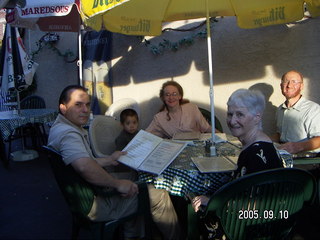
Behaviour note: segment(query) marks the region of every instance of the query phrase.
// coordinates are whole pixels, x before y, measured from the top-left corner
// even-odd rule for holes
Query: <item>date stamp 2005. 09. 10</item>
[[[239,210],[238,218],[241,220],[246,219],[288,219],[289,215],[289,214],[288,210],[279,210],[276,212],[275,212],[272,210],[265,210],[261,211],[257,210]]]

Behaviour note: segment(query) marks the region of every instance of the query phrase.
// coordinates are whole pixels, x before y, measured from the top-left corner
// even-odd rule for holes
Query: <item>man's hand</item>
[[[301,152],[309,151],[314,150],[320,148],[320,137],[318,136],[316,137],[314,137],[305,141],[295,142],[289,142],[282,144],[281,145],[279,148],[285,150],[290,153],[293,154]]]
[[[137,184],[136,184],[131,181],[123,179],[119,179],[117,184],[116,189],[120,194],[121,196],[126,197],[131,197],[139,193],[139,190]]]
[[[280,149],[284,150],[286,151],[292,154],[293,154],[297,153],[301,151],[299,145],[299,143],[297,142],[288,142],[283,144],[282,144],[277,148]]]
[[[198,212],[201,208],[202,207],[207,205],[209,200],[210,199],[206,196],[202,195],[198,196],[197,196],[191,200],[192,206],[194,208],[195,212]]]
[[[97,158],[97,161],[99,165],[103,167],[112,166],[116,166],[120,163],[116,160],[121,156],[127,154],[127,152],[123,152],[117,151],[115,152],[109,156],[101,158]]]
[[[127,154],[127,152],[123,151],[116,151],[110,155],[111,159],[115,161],[118,160],[120,156]]]

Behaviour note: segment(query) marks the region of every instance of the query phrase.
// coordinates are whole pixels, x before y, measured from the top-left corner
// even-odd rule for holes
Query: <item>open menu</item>
[[[134,169],[160,175],[171,163],[186,146],[187,144],[183,142],[177,142],[170,140],[163,139],[157,136],[147,132],[141,129],[138,133],[129,143],[122,151],[127,151],[127,155],[123,155],[117,160],[120,162]]]

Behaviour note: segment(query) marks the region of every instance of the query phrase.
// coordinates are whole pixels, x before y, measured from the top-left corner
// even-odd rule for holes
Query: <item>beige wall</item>
[[[239,88],[254,88],[262,90],[268,102],[264,118],[264,128],[267,133],[271,133],[275,130],[274,121],[275,109],[283,100],[279,87],[279,79],[284,72],[291,69],[297,69],[303,73],[306,81],[304,95],[308,98],[320,103],[318,92],[320,82],[318,78],[320,71],[320,19],[309,20],[289,27],[285,25],[274,26],[251,30],[241,29],[236,25],[234,17],[220,19],[218,23],[214,23],[212,31],[212,38],[215,108],[216,115],[222,123],[224,130],[228,132],[225,121],[227,99],[233,91]],[[209,87],[207,45],[206,39],[197,39],[190,47],[181,47],[175,52],[168,50],[160,55],[155,55],[136,37],[114,34],[113,45],[114,60],[112,62],[113,96],[114,101],[122,98],[129,97],[136,99],[141,104],[141,128],[147,127],[153,116],[158,110],[161,104],[158,95],[162,83],[172,79],[179,82],[183,86],[185,93],[185,97],[202,107],[209,109]],[[173,42],[181,40],[185,36],[190,36],[192,32],[183,33],[177,32],[167,32],[161,36],[151,39],[151,43],[156,43],[165,38]],[[186,20],[183,24],[191,25]],[[180,22],[172,26],[178,26]],[[193,33],[199,33],[198,29]]]

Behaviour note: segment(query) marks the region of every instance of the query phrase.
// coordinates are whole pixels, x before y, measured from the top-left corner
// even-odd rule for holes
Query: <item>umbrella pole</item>
[[[83,79],[83,70],[82,53],[82,34],[84,27],[82,23],[79,28],[78,35],[78,49],[79,55],[78,53],[79,58],[78,62],[77,62],[79,74],[79,84],[82,86],[84,86]]]
[[[17,112],[20,116],[21,111],[20,102],[20,95],[18,90],[16,90],[17,100]]]
[[[212,54],[211,37],[210,24],[209,11],[208,0],[206,0],[206,20],[207,36],[208,56],[209,72],[210,92],[210,108],[211,116],[212,136],[212,144],[210,147],[210,155],[212,156],[216,156],[215,137],[215,122],[214,103],[213,84],[213,79]]]

